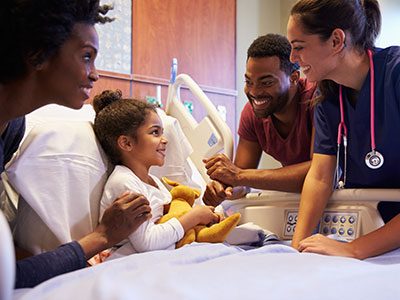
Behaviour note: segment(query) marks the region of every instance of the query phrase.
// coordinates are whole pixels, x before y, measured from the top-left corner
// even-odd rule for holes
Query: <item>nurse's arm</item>
[[[310,169],[306,177],[301,197],[298,218],[295,233],[292,242],[292,246],[297,249],[301,240],[311,235],[313,231],[316,227],[326,205],[332,193],[333,178],[336,164],[336,156],[320,154],[314,154],[313,157]]]
[[[384,253],[400,247],[400,239],[399,235],[400,229],[400,215],[398,215],[382,227],[349,243],[348,246],[350,246],[350,252],[354,254],[350,256],[360,259],[362,259],[382,254]]]

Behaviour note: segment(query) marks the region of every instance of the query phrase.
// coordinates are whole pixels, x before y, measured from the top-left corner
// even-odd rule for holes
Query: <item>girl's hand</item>
[[[197,221],[197,225],[207,225],[211,224],[211,225],[219,222],[219,215],[214,212],[214,207],[212,206],[204,206],[200,205],[195,207],[189,212]]]
[[[190,229],[198,225],[204,225],[217,223],[219,220],[219,216],[215,213],[214,212],[214,207],[210,206],[206,206],[198,205],[200,206],[195,206],[194,208],[184,215],[182,216],[178,219],[180,222],[185,232],[186,232]]]

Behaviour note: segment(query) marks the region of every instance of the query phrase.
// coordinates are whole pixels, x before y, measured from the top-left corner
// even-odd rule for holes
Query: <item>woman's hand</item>
[[[151,209],[148,201],[144,196],[128,192],[125,192],[120,198],[116,199],[110,207],[106,209],[99,225],[95,228],[94,232],[86,236],[79,241],[86,255],[86,258],[89,258],[101,251],[111,247],[126,238],[137,229],[137,228],[151,217]]]
[[[354,251],[353,251],[351,243],[342,242],[334,240],[320,234],[316,234],[307,238],[306,238],[299,242],[298,250],[301,252],[306,252],[337,256],[355,257]]]

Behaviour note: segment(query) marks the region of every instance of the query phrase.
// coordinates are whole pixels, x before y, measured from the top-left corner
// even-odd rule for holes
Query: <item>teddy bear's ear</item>
[[[195,199],[199,197],[201,194],[200,190],[196,189],[193,189],[195,195]]]
[[[163,177],[161,178],[163,182],[169,185],[174,187],[179,186],[179,183],[176,182],[171,180],[166,177]]]

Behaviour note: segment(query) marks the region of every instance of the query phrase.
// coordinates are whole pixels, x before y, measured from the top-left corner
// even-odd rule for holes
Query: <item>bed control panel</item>
[[[336,238],[348,241],[354,240],[359,234],[359,213],[354,211],[354,212],[329,211],[325,211],[314,233],[320,233],[327,236],[328,235],[332,236]],[[285,224],[283,237],[287,238],[291,238],[295,232],[297,221],[298,211],[292,210],[286,210],[285,213]]]

